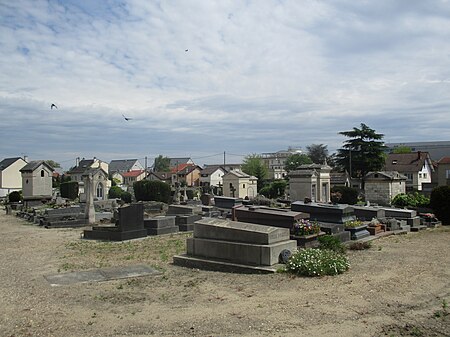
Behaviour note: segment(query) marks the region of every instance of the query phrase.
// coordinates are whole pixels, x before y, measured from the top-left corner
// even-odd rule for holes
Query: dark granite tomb
[[[288,209],[272,208],[261,206],[237,206],[233,208],[234,218],[232,220],[241,222],[258,224],[292,229],[294,224],[297,220],[309,218],[309,214],[300,212],[295,212]]]
[[[340,223],[342,224],[348,221],[356,220],[353,207],[345,204],[336,204],[338,205],[315,203],[313,202],[309,203],[305,203],[302,201],[296,201],[291,204],[291,210],[293,211],[306,213],[310,213],[310,220],[315,221],[331,223]]]
[[[160,235],[164,234],[175,233],[179,231],[178,225],[177,227],[175,223],[176,216],[158,216],[153,218],[144,219],[144,225],[147,230],[148,235]]]
[[[84,238],[111,241],[120,241],[144,237],[147,237],[147,230],[144,226],[144,209],[142,203],[133,203],[128,206],[122,207],[118,209],[118,217],[115,226],[93,226],[91,230],[84,230]]]

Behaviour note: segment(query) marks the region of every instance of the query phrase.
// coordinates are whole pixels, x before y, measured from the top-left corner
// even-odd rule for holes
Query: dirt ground
[[[102,243],[80,239],[81,229],[43,229],[1,211],[0,219],[0,336],[10,337],[27,336],[287,336],[450,336],[450,308],[446,308],[450,300],[450,227],[443,227],[405,235],[391,236],[374,241],[372,249],[362,251],[349,251],[350,271],[338,276],[317,278],[293,277],[282,273],[267,275],[248,275],[192,270],[172,265],[172,256],[185,251],[185,234],[143,239],[125,243]],[[45,275],[103,267],[146,264],[162,270],[162,275],[53,287],[44,279]]]

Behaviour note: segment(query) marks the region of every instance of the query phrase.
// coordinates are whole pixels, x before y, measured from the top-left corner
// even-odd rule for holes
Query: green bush
[[[282,180],[276,180],[265,186],[259,191],[259,194],[263,195],[268,198],[273,199],[280,198],[278,197],[283,197],[285,194],[285,190],[287,186],[287,182],[288,181],[280,179]]]
[[[345,254],[346,250],[346,246],[337,238],[331,235],[324,235],[318,237],[319,245],[319,249],[328,250],[330,250],[340,254]]]
[[[8,198],[9,202],[18,202],[22,201],[22,192],[20,191],[14,191],[10,193],[9,192]]]
[[[391,204],[397,207],[429,207],[430,201],[430,199],[421,194],[417,192],[413,192],[415,193],[404,194],[402,193],[395,196],[391,202]]]
[[[132,194],[130,192],[126,192],[124,191],[121,195],[120,199],[127,203],[131,203],[132,201]]]
[[[335,186],[331,189],[331,193],[335,193],[340,196],[339,200],[335,200],[338,202],[336,203],[345,204],[355,205],[358,201],[358,193],[357,189],[351,187],[341,186]]]
[[[171,192],[171,188],[169,184],[159,181],[141,180],[133,184],[134,192],[137,201],[158,201],[167,203],[170,199]]]
[[[62,182],[60,185],[60,191],[61,197],[73,200],[77,198],[79,193],[79,189],[78,182],[74,181],[69,181],[67,182]]]
[[[450,225],[450,186],[441,186],[436,188],[432,190],[430,201],[430,205],[434,213],[439,220],[445,225]]]
[[[121,197],[124,192],[119,186],[112,186],[109,190],[108,194],[108,198],[111,199],[117,198],[121,198]]]
[[[349,267],[349,263],[346,256],[330,250],[325,250],[309,248],[298,251],[290,258],[286,264],[286,271],[301,276],[312,276],[335,275],[345,272]]]

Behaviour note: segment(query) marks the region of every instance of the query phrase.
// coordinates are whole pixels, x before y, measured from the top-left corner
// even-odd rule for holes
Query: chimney
[[[28,163],[28,156],[24,155],[23,158],[24,161]]]
[[[74,166],[78,167],[80,162],[80,157],[77,157],[76,160],[76,165]]]
[[[418,160],[422,159],[421,158],[421,151],[416,152],[418,153]]]

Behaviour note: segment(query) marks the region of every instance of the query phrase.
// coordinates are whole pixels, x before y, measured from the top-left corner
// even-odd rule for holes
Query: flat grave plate
[[[162,273],[145,265],[138,265],[134,266],[116,267],[74,272],[43,276],[49,282],[51,286],[69,285],[78,283],[95,282],[107,281],[117,279],[146,276],[151,275],[158,275]]]

